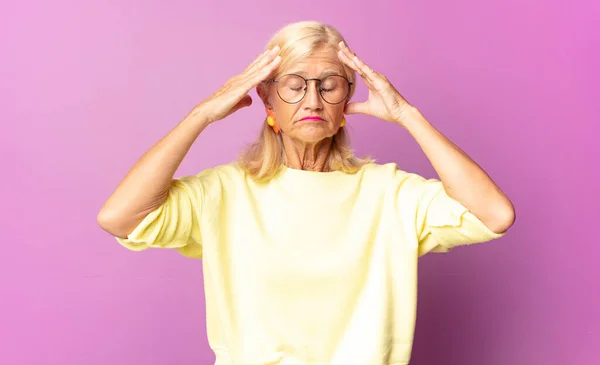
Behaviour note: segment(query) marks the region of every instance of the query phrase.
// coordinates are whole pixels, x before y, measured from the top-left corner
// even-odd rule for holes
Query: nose
[[[313,110],[319,110],[323,108],[323,101],[320,94],[319,89],[319,80],[309,80],[307,83],[307,87],[306,94],[304,98],[304,107],[309,108]]]

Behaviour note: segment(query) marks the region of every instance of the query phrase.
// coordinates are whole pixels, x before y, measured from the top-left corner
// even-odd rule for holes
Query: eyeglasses
[[[340,75],[330,75],[320,79],[315,78],[307,79],[295,74],[286,74],[277,79],[270,80],[277,84],[277,92],[280,98],[286,103],[293,104],[300,102],[306,94],[308,87],[308,81],[313,80],[317,81],[318,90],[323,100],[330,104],[338,104],[342,102],[349,96],[352,83],[346,78]]]

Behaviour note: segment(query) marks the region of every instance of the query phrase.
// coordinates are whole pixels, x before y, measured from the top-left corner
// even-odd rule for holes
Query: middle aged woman
[[[171,248],[188,257],[203,259],[208,337],[218,365],[317,364],[354,365],[409,364],[416,316],[417,259],[428,252],[445,252],[456,246],[492,240],[505,234],[516,217],[510,200],[475,162],[431,125],[429,121],[395,89],[385,76],[369,67],[349,49],[343,37],[334,27],[316,22],[300,22],[287,25],[276,33],[263,53],[241,74],[230,79],[221,89],[193,108],[185,118],[141,157],[115,190],[98,215],[99,224],[127,248],[137,251],[153,248]],[[193,143],[205,128],[253,102],[247,92],[256,86],[267,116],[258,140],[245,151],[236,162],[205,169],[194,176],[172,177]],[[345,114],[363,113],[396,124],[413,136],[441,179],[427,179],[391,164],[380,164],[354,156],[348,143]],[[365,102],[350,102],[358,74],[370,91]]]

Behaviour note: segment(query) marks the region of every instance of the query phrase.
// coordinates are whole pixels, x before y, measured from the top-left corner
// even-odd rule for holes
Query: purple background
[[[336,25],[363,60],[385,75],[439,129],[475,159],[511,197],[517,209],[517,221],[509,235],[497,241],[424,257],[420,262],[419,313],[412,364],[515,364],[598,364],[599,325],[598,155],[600,35],[598,1],[497,0],[489,1],[368,1],[352,7],[348,1],[267,2],[129,1],[8,1],[0,3],[0,159],[1,167],[0,364],[105,365],[212,364],[213,356],[206,341],[201,261],[187,260],[174,252],[154,250],[141,253],[128,252],[95,224],[100,206],[137,158],[181,119],[195,105],[252,62],[274,31],[288,22],[313,18]],[[255,104],[210,127],[199,139],[176,174],[192,174],[204,168],[233,160],[241,147],[256,137],[265,112],[253,91]],[[358,115],[347,118],[357,154],[372,154],[380,163],[395,161],[403,168],[433,178],[433,169],[409,134],[393,124]],[[365,86],[360,83],[355,101],[366,97]]]

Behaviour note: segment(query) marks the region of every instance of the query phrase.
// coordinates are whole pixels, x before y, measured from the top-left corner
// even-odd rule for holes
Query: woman
[[[263,53],[244,72],[228,81],[220,90],[193,108],[189,114],[137,162],[99,212],[98,223],[125,247],[137,251],[153,247],[175,249],[185,256],[203,259],[208,337],[218,365],[315,364],[348,365],[408,364],[410,358],[416,314],[417,258],[430,251],[445,252],[455,246],[487,241],[503,236],[514,220],[514,206],[480,167],[432,126],[381,74],[372,70],[348,48],[342,36],[333,27],[315,22],[301,22],[287,25],[274,36]],[[255,87],[264,104],[267,117],[258,140],[236,162],[204,170],[197,175],[173,179],[173,175],[194,141],[207,126],[252,103],[248,92]],[[344,114],[363,113],[400,125],[415,138],[441,178],[427,180],[418,175],[403,171],[393,164],[380,165],[353,155],[347,141]],[[354,91],[356,72],[370,89],[367,102],[348,103]]]

